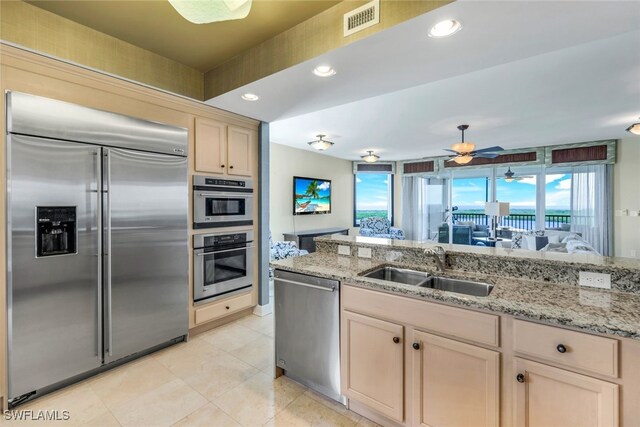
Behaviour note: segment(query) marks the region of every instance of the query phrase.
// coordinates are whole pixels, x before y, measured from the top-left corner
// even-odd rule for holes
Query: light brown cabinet
[[[256,137],[256,131],[234,126],[208,119],[196,118],[195,123],[195,170],[198,172],[244,176],[253,176],[253,154]]]
[[[412,341],[413,361],[411,375],[413,391],[413,425],[433,427],[447,426],[452,427],[499,427],[499,393],[500,352],[490,350],[415,330]]]
[[[403,421],[404,389],[404,328],[396,324],[343,310],[342,321],[342,348],[343,392],[349,398],[354,399],[391,419],[399,421]]]
[[[513,374],[516,385],[513,390],[514,427],[560,427],[569,426],[592,427],[617,427],[619,422],[618,401],[618,385],[565,370],[514,357]]]

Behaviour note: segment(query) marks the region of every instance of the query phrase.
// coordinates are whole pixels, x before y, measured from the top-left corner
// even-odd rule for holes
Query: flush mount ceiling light
[[[433,26],[430,31],[429,34],[430,37],[437,38],[446,37],[454,34],[459,31],[462,27],[459,21],[453,20],[446,20],[438,22],[435,26]]]
[[[336,74],[336,72],[331,66],[327,65],[321,65],[317,67],[313,70],[314,74],[321,77],[327,77],[332,76]]]
[[[322,139],[327,135],[319,134],[315,136],[319,139],[307,143],[313,148],[320,151],[323,151],[327,149],[332,147],[334,144],[333,142]]]
[[[366,162],[369,163],[374,163],[378,161],[380,157],[380,156],[373,154],[373,151],[369,150],[367,152],[368,154],[360,157]]]
[[[241,95],[241,97],[242,99],[248,101],[255,101],[259,100],[259,96],[255,95],[257,94],[249,93],[245,93]]]
[[[636,123],[634,123],[625,130],[635,135],[640,135],[640,122]]]
[[[220,21],[243,19],[249,14],[252,4],[252,0],[168,0],[169,2],[180,15],[190,22],[197,24],[203,24]]]

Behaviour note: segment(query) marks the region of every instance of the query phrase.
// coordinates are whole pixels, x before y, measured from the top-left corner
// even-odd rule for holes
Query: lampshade
[[[460,164],[466,164],[472,161],[473,159],[473,157],[469,155],[461,155],[457,156],[452,159],[455,163]]]
[[[475,148],[475,144],[470,142],[461,142],[452,145],[452,149],[457,152],[460,153],[471,153]]]
[[[249,14],[252,4],[252,0],[168,0],[177,12],[190,22],[197,24],[204,24],[219,21],[243,19]]]
[[[510,213],[510,204],[507,202],[486,202],[485,207],[485,214],[491,216],[508,216]]]
[[[372,153],[374,152],[372,151],[367,151],[368,154],[364,156],[361,156],[361,157],[365,162],[370,163],[374,163],[381,157]]]

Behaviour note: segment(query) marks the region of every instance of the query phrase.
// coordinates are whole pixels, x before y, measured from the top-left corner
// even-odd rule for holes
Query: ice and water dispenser
[[[36,207],[36,256],[41,257],[70,254],[76,254],[77,234],[76,207],[65,206],[67,207]]]

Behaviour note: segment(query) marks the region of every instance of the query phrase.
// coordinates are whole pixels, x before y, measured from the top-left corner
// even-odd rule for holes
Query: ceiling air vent
[[[348,36],[371,26],[378,24],[380,20],[379,10],[380,6],[379,0],[374,0],[344,15],[344,37]]]

